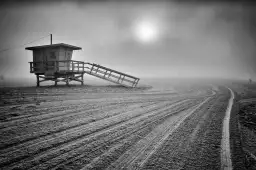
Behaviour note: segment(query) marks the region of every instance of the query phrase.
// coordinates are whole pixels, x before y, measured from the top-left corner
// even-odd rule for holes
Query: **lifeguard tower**
[[[86,63],[82,61],[78,61],[72,60],[72,55],[74,50],[80,50],[83,48],[63,43],[56,44],[52,44],[52,36],[50,45],[27,47],[24,49],[33,51],[33,62],[29,62],[30,64],[30,73],[34,73],[37,77],[37,87],[40,87],[40,82],[49,81],[54,81],[56,86],[58,82],[65,82],[68,86],[70,81],[75,81],[80,82],[83,86],[84,82],[83,77],[85,73],[123,86],[130,87],[136,87],[140,79],[136,77],[108,68],[102,66],[97,64]]]

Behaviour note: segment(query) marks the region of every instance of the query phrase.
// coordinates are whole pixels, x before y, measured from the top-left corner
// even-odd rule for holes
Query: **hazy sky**
[[[256,71],[255,44],[256,37],[255,14],[256,9],[254,5],[249,4],[210,2],[212,3],[191,3],[187,1],[180,3],[174,1],[130,2],[100,1],[96,2],[90,1],[85,3],[61,1],[53,3],[35,3],[30,2],[22,4],[1,4],[0,9],[0,49],[12,48],[53,33],[53,43],[65,43],[82,47],[82,51],[75,51],[72,59],[95,63],[140,77],[210,77],[233,78],[246,78],[253,77]],[[23,47],[0,52],[0,73],[6,77],[12,76],[16,77],[30,77],[28,61],[32,61],[32,51],[25,51],[25,46]],[[26,46],[44,45],[50,43],[49,37]],[[143,38],[145,30],[147,36]]]

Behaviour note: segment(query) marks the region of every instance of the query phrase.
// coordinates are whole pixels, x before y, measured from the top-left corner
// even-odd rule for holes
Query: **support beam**
[[[37,87],[39,87],[41,82],[49,81],[53,81],[55,86],[59,85],[58,84],[58,82],[62,82],[67,83],[65,84],[69,86],[69,82],[72,81],[76,81],[80,83],[82,84],[80,85],[84,85],[84,79],[83,77],[85,73],[77,73],[69,72],[71,73],[60,74],[56,74],[52,77],[50,78],[42,74],[36,74],[37,82]]]

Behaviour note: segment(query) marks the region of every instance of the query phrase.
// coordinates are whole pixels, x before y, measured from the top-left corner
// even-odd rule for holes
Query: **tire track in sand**
[[[230,170],[232,170],[232,164],[230,150],[230,140],[229,127],[229,123],[231,111],[233,104],[234,97],[234,93],[231,89],[227,87],[229,90],[231,94],[231,96],[229,100],[229,103],[226,112],[223,122],[222,138],[221,143],[221,169]]]
[[[49,133],[51,134],[47,134],[44,136],[39,136],[34,139],[15,144],[13,146],[6,148],[2,150],[1,151],[0,157],[4,157],[0,161],[0,165],[6,160],[12,158],[16,159],[22,155],[24,156],[28,154],[29,152],[29,155],[32,154],[32,151],[40,150],[45,148],[46,146],[43,145],[53,145],[56,141],[60,142],[63,140],[59,140],[70,135],[72,135],[71,136],[77,133],[81,135],[82,138],[83,134],[87,134],[88,135],[87,133],[83,132],[86,127],[86,126],[94,124],[98,122],[86,122],[73,127],[69,127],[66,129],[59,131]],[[119,115],[120,114],[124,114],[124,113],[133,111],[135,109],[133,105],[130,105],[133,107],[127,108],[126,112],[125,110],[121,108],[112,110],[113,114],[114,114],[113,117],[115,117]],[[149,105],[148,106],[148,107],[156,105],[157,103]],[[104,118],[99,120],[97,121],[103,121],[104,119]],[[107,117],[106,119],[110,119],[112,117]],[[136,104],[141,107],[141,102],[140,104]]]
[[[137,169],[143,166],[147,161],[155,152],[164,142],[180,125],[184,120],[192,114],[204,104],[212,98],[208,97],[201,103],[196,106],[192,107],[186,115],[186,113],[177,119],[177,120],[170,124],[169,123],[170,120],[167,119],[165,123],[167,124],[162,127],[159,128],[164,130],[157,133],[147,135],[144,139],[139,142],[133,147],[125,153],[115,162],[111,165],[110,165],[108,169]]]
[[[93,157],[97,155],[97,156],[101,156],[102,155],[98,153],[106,149],[106,145],[109,147],[113,145],[114,145],[115,148],[116,144],[113,143],[129,140],[127,139],[131,137],[142,131],[144,131],[151,128],[151,126],[155,126],[161,122],[165,121],[165,119],[174,114],[178,114],[183,107],[174,107],[176,108],[172,111],[171,112],[172,108],[163,111],[156,114],[152,114],[153,117],[145,117],[146,119],[139,120],[136,122],[130,122],[133,124],[122,125],[130,128],[128,128],[122,129],[124,128],[116,129],[112,132],[107,134],[102,137],[96,139],[90,144],[89,143],[91,142],[87,142],[86,147],[84,146],[78,147],[80,148],[73,149],[69,152],[64,153],[63,155],[59,155],[55,158],[51,158],[48,162],[41,164],[36,168],[37,167],[31,168],[34,169],[45,167],[42,169],[48,169],[50,166],[58,164],[58,162],[63,162],[58,165],[53,169],[58,169],[58,167],[67,165],[68,166],[74,162],[78,162],[82,160],[87,160],[91,158],[94,159]],[[75,153],[75,157],[70,157],[70,155],[74,155]],[[76,167],[76,165],[72,165],[71,167]],[[93,145],[93,146],[88,147],[90,146],[88,145]]]
[[[113,116],[117,118],[117,122],[113,122],[113,118],[108,118],[105,120],[101,120],[105,122],[105,123],[102,124],[102,127],[97,126],[100,122],[94,125],[98,128],[96,128],[95,131],[88,134],[86,132],[82,132],[78,135],[82,136],[76,139],[78,140],[82,140],[79,138],[83,137],[82,138],[91,134],[92,135],[97,132],[102,133],[101,131],[103,130],[104,132],[120,126],[127,121],[133,121],[133,119],[139,118],[141,115],[145,116],[151,112],[149,111],[155,111],[159,109],[161,110],[162,107],[166,105],[166,103],[162,103],[157,107],[154,105],[149,106],[148,111],[145,110],[144,109],[138,112],[138,113],[134,115],[132,114],[128,114],[132,111],[129,111],[125,113],[122,113],[128,116],[126,119],[122,120],[121,121],[119,115]],[[33,143],[29,144],[29,147],[32,150],[29,152],[36,152],[33,150],[41,150],[41,147],[45,148],[46,146],[43,145],[53,145],[52,141],[53,142],[57,140],[56,137],[48,139],[47,140],[43,139],[44,140],[40,139],[35,140],[38,142],[33,141]],[[29,154],[21,150],[19,152],[19,154],[17,153],[14,154],[13,152],[17,152],[19,149],[8,153],[11,156],[12,155],[16,157],[20,157],[17,161],[19,160],[23,162],[25,160],[21,160],[25,155],[23,154]],[[62,145],[67,145],[66,140],[67,136],[67,132],[63,134],[64,140],[65,138],[65,143]],[[182,101],[171,103],[174,105],[187,101],[188,100],[182,100]],[[74,140],[77,138],[74,138],[69,140],[68,139],[68,143],[74,144]],[[1,161],[6,161],[10,159],[10,157],[9,158],[5,154],[5,159]],[[75,133],[77,131],[73,131],[76,129],[72,129],[70,132],[71,135]],[[76,130],[80,131],[84,131],[84,129],[79,128]],[[105,124],[108,122],[107,120],[110,120],[109,125]],[[58,139],[59,138],[63,135],[58,135]],[[83,133],[87,134],[84,137]],[[7,162],[3,164],[6,164],[7,166]],[[146,115],[145,112],[146,111],[147,114]],[[92,127],[89,129],[93,129]],[[28,148],[24,148],[24,149],[28,149]],[[145,115],[143,115],[144,112]],[[58,142],[60,142],[59,139]],[[28,144],[25,145],[28,146]],[[40,146],[37,145],[41,144],[40,145]],[[88,126],[87,129],[89,128]]]
[[[97,121],[117,114],[121,111],[120,108],[128,109],[129,107],[133,108],[133,106],[137,105],[141,107],[143,107],[148,104],[146,103],[139,103],[142,105],[138,105],[138,103],[127,106],[123,105],[104,107],[104,108],[106,112],[111,112],[110,114],[101,116],[102,108],[94,109],[90,109],[85,111],[81,111],[76,113],[67,115],[68,116],[63,116],[63,119],[59,118],[54,121],[50,119],[43,124],[44,123],[37,123],[39,122],[28,124],[25,127],[21,126],[20,127],[17,125],[16,129],[19,127],[19,129],[15,131],[15,137],[12,137],[14,133],[12,133],[12,130],[4,132],[2,132],[2,136],[6,134],[5,139],[0,142],[0,149],[4,149],[4,150],[9,147],[19,144],[42,137],[55,133],[61,132],[67,130],[71,128],[75,128],[80,126],[85,125],[93,121]],[[43,129],[39,130],[42,126],[46,126]],[[79,120],[75,117],[80,116]],[[95,117],[91,117],[93,113]],[[119,112],[117,111],[120,110]],[[65,120],[64,122],[62,121]],[[8,135],[9,132],[9,137]]]

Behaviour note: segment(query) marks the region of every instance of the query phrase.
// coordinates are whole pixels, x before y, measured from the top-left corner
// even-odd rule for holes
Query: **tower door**
[[[55,62],[57,58],[56,53],[55,49],[54,51],[53,49],[52,52],[51,50],[47,56],[47,58],[48,70],[53,71],[55,71],[56,70],[55,65],[56,62]]]

